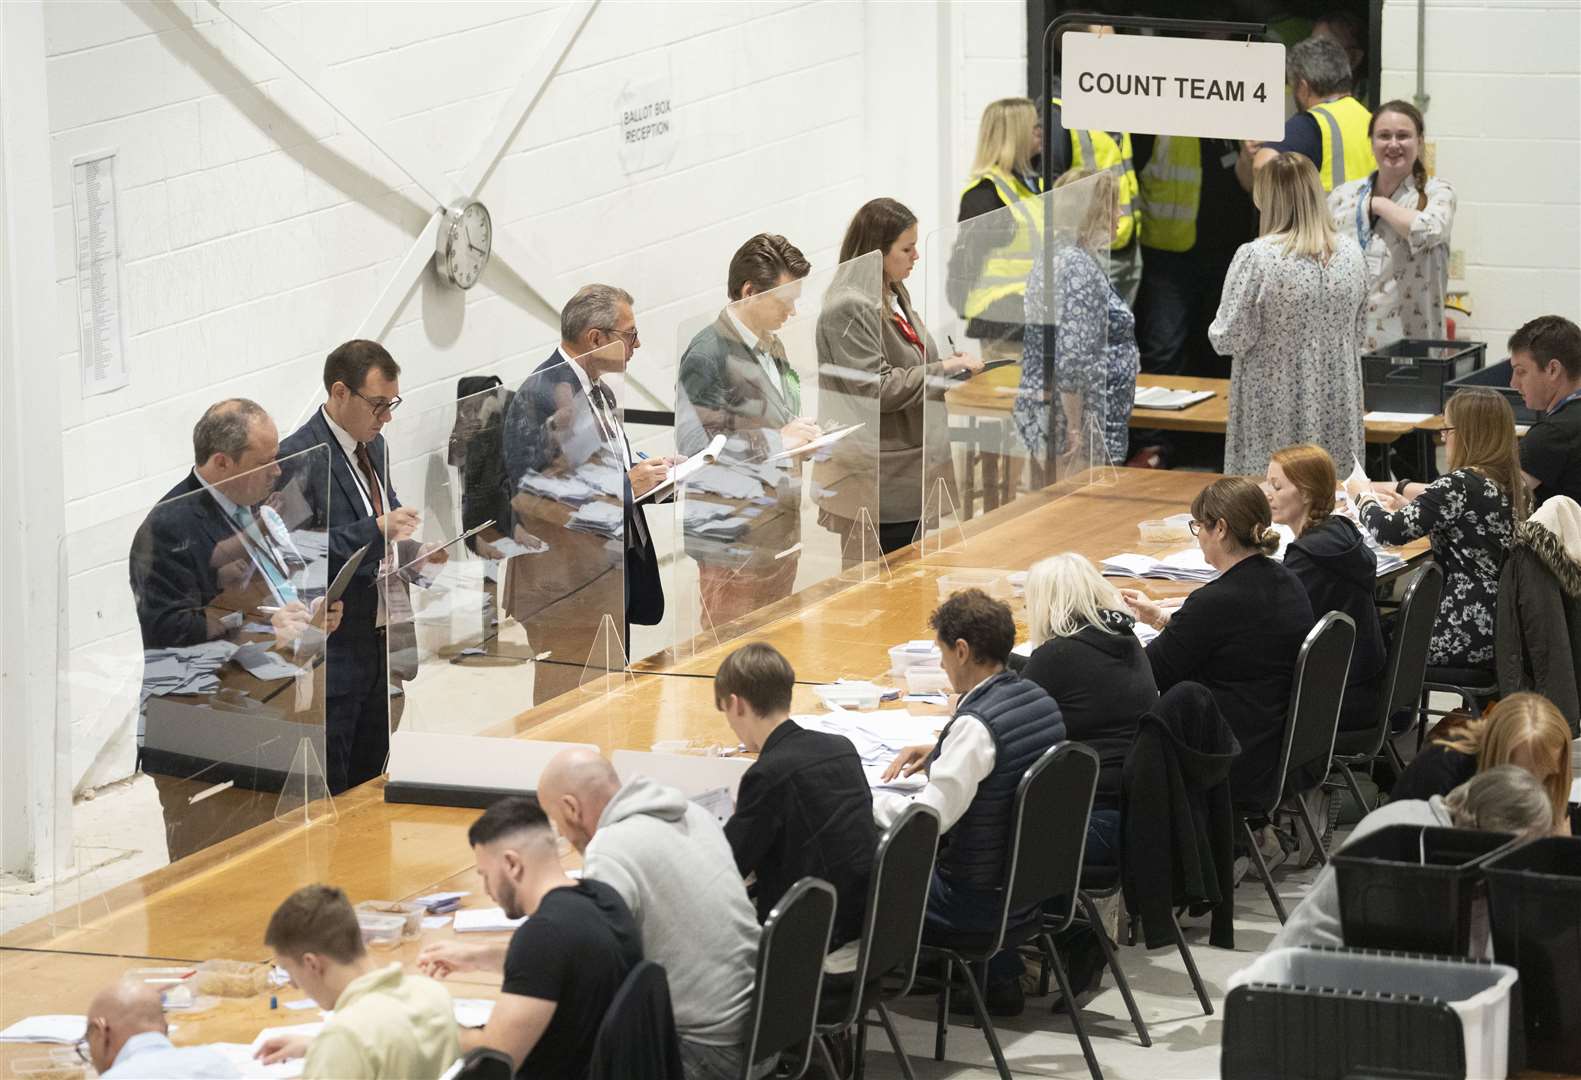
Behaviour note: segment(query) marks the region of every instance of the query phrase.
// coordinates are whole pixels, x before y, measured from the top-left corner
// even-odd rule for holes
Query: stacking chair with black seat
[[[759,942],[754,994],[748,1019],[742,1080],[751,1080],[766,1063],[780,1057],[782,1070],[789,1061],[789,1070],[775,1075],[790,1080],[801,1077],[809,1064],[823,977],[823,967],[834,920],[836,897],[833,887],[821,879],[804,876],[787,890],[765,920]]]
[[[503,1052],[489,1047],[477,1047],[465,1054],[440,1076],[439,1080],[513,1080],[515,1072],[511,1058]]]
[[[1411,573],[1404,586],[1378,696],[1376,724],[1370,729],[1337,734],[1331,766],[1340,773],[1363,815],[1377,806],[1369,807],[1353,771],[1357,768],[1370,768],[1387,750],[1397,770],[1405,767],[1392,740],[1401,714],[1416,724],[1416,711],[1422,695],[1432,631],[1443,587],[1443,572],[1435,563],[1427,563]],[[1398,731],[1410,730],[1402,724]]]
[[[589,1080],[685,1080],[666,974],[662,966],[652,961],[643,961],[632,968],[611,1001],[595,1037],[588,1073]]]
[[[865,1073],[866,1016],[876,1013],[907,1080],[914,1080],[913,1069],[900,1043],[885,1002],[906,994],[914,979],[931,878],[936,857],[940,823],[937,813],[925,805],[913,803],[896,818],[879,840],[870,875],[863,928],[855,964],[845,993],[834,990],[828,983],[840,977],[826,976],[819,1035],[834,1035],[855,1026],[854,1077],[859,1078]],[[831,1075],[839,1075],[822,1041],[817,1046]]]
[[[1355,623],[1342,612],[1332,611],[1321,617],[1303,642],[1296,663],[1280,759],[1279,782],[1270,802],[1263,806],[1237,806],[1237,812],[1253,863],[1282,924],[1288,915],[1255,839],[1251,818],[1271,818],[1282,801],[1293,771],[1298,770],[1320,779],[1328,776],[1355,636]],[[1298,821],[1304,826],[1321,863],[1328,861],[1321,837],[1303,795],[1297,791]]]
[[[1112,975],[1143,1047],[1152,1046],[1151,1036],[1130,988],[1119,959],[1097,907],[1097,900],[1106,900],[1119,894],[1122,888],[1120,866],[1124,863],[1121,855],[1115,866],[1092,867],[1084,864],[1080,875],[1081,887],[1076,895],[1082,911],[1065,916],[1065,924],[1069,924],[1073,916],[1090,926],[1095,934],[1105,959],[1105,964]],[[1065,928],[1055,921],[1046,925],[1045,939]],[[1182,940],[1182,954],[1191,971],[1195,973],[1195,966]],[[1045,953],[1044,983],[1040,989],[1046,993],[1047,953]],[[1212,1004],[1205,1002],[1210,1014]],[[1075,1007],[1072,1000],[1067,1007]]]
[[[1050,747],[1025,772],[1017,788],[1012,811],[1010,839],[996,930],[984,932],[941,931],[924,926],[922,950],[938,955],[944,962],[938,1005],[935,1059],[944,1060],[952,978],[957,970],[961,973],[1000,1077],[1012,1078],[985,1004],[983,992],[988,961],[1003,948],[1014,948],[1045,933],[1042,908],[1046,902],[1078,893],[1088,820],[1099,771],[1099,756],[1088,747],[1067,740]],[[1069,1013],[1093,1080],[1103,1078],[1077,1008]],[[1060,988],[1068,1001],[1075,1000],[1066,972],[1056,953],[1049,959]]]

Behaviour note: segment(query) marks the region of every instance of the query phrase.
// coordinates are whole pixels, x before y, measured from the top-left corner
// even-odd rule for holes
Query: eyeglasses
[[[352,389],[352,394],[369,405],[375,416],[390,416],[402,404],[403,400],[400,396],[387,399],[381,398],[370,398]]]
[[[1188,522],[1188,529],[1192,536],[1198,536],[1204,524],[1194,519]]]
[[[628,330],[623,330],[611,327],[604,330],[604,332],[616,335],[628,340],[634,349],[636,347],[640,339],[639,331],[635,328]]]
[[[1454,427],[1446,426],[1438,430],[1438,441],[1440,444],[1447,443],[1449,434],[1456,430]]]
[[[85,1035],[73,1044],[73,1050],[80,1061],[86,1064],[91,1064],[91,1056],[88,1043],[88,1037]]]

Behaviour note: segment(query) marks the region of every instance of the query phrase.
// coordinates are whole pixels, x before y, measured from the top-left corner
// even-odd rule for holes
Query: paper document
[[[454,922],[454,929],[457,933],[474,932],[495,932],[512,930],[526,921],[526,917],[515,919],[507,918],[500,906],[491,908],[465,909],[455,911]]]
[[[403,572],[421,563],[436,551],[443,550],[472,537],[496,524],[492,518],[432,548],[428,548],[415,558],[396,568],[388,571],[380,575],[381,579],[385,579]]]
[[[1215,396],[1215,392],[1210,390],[1193,390],[1175,389],[1159,386],[1137,387],[1134,399],[1134,407],[1139,408],[1176,411],[1184,409]]]
[[[459,902],[469,894],[465,892],[437,892],[416,898],[412,902],[421,905],[432,914],[451,911],[459,906]]]
[[[307,1023],[266,1028],[257,1035],[249,1047],[249,1055],[256,1055],[263,1043],[274,1036],[290,1036],[297,1035],[311,1037],[316,1036],[325,1026],[324,1021],[316,1021]]]
[[[262,642],[250,642],[239,645],[232,658],[254,677],[263,681],[289,678],[293,678],[302,673],[302,669],[286,661]]]
[[[278,1078],[285,1080],[301,1076],[305,1063],[305,1058],[290,1059],[271,1065],[265,1065],[253,1057],[253,1048],[245,1044],[233,1043],[210,1043],[205,1047],[228,1061],[241,1077]]]
[[[17,1042],[37,1042],[70,1045],[75,1043],[85,1035],[87,1026],[86,1016],[81,1015],[50,1014],[28,1017],[14,1023],[0,1032],[0,1043]]]
[[[495,1005],[495,1001],[490,999],[456,998],[453,1002],[454,1013],[457,1024],[462,1027],[481,1028],[487,1024]]]
[[[704,449],[670,468],[661,482],[638,498],[637,502],[651,501],[674,490],[676,486],[687,481],[701,469],[716,462],[727,441],[727,436],[722,433],[715,435]]]
[[[766,459],[769,463],[811,453],[824,447],[832,445],[859,429],[865,426],[865,422],[831,430],[817,438],[795,448],[782,451]]]
[[[734,811],[734,803],[728,787],[718,787],[692,796],[690,801],[697,804],[710,813],[722,824],[729,820]]]
[[[898,775],[889,781],[883,780],[883,774],[888,767],[888,761],[870,765],[864,764],[863,768],[870,788],[876,790],[892,791],[904,794],[913,794],[923,789],[928,784],[928,775],[924,770],[919,770],[908,777]]]
[[[1435,414],[1429,413],[1417,413],[1378,411],[1372,411],[1364,414],[1364,420],[1383,423],[1399,423],[1420,424],[1430,419]]]

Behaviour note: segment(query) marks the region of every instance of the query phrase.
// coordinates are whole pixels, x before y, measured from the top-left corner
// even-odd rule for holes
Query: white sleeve
[[[975,796],[978,786],[992,771],[995,761],[995,746],[992,735],[980,720],[970,715],[961,715],[956,718],[941,746],[939,755],[929,770],[929,782],[923,790],[910,797],[893,792],[874,792],[874,816],[879,828],[887,828],[911,802],[921,803],[934,809],[941,817],[941,833],[950,830],[964,813]]]

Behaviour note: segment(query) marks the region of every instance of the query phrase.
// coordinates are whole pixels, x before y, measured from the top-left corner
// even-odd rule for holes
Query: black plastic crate
[[[1497,961],[1516,967],[1522,981],[1528,1066],[1533,1068],[1566,1073],[1581,1072],[1581,837],[1540,839],[1492,858],[1483,866],[1488,888],[1492,935]]]
[[[1469,387],[1477,387],[1493,389],[1506,399],[1512,407],[1517,423],[1530,424],[1538,420],[1538,414],[1526,406],[1520,393],[1511,387],[1511,361],[1507,359],[1485,367],[1480,368],[1446,383],[1443,390],[1444,404],[1458,390]]]
[[[1400,824],[1388,826],[1352,842],[1333,856],[1344,943],[1349,947],[1393,950],[1465,957],[1469,951],[1473,903],[1483,892],[1482,865],[1488,857],[1509,847],[1516,839],[1507,834]]]
[[[1385,346],[1377,352],[1364,354],[1362,360],[1365,406],[1370,411],[1437,413],[1441,410],[1446,383],[1484,367],[1487,345],[1481,342],[1422,339],[1403,339]]]

